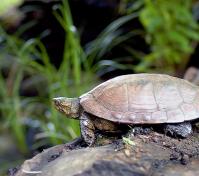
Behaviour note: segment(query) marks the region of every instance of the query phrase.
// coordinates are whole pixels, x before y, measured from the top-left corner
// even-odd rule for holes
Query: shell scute
[[[152,116],[151,121],[158,123],[163,123],[168,121],[166,112],[164,111],[156,111],[152,113]]]
[[[190,120],[195,119],[199,117],[199,89],[195,86],[188,82],[177,78],[165,75],[157,74],[138,74],[134,75],[126,75],[117,77],[103,83],[93,89],[80,97],[80,103],[85,111],[94,115],[98,117],[117,122],[122,123],[173,123],[182,122],[186,120]]]
[[[180,87],[180,92],[185,103],[192,103],[194,100],[198,91],[198,88],[194,86],[188,82],[186,80],[186,82],[182,80],[180,81],[181,83],[179,87]]]
[[[149,123],[149,122],[151,119],[151,113],[149,112],[138,112],[140,113],[132,112],[126,112],[121,120],[125,123],[131,123],[136,124],[145,123]]]
[[[152,82],[139,80],[137,83],[133,82],[131,82],[127,84],[128,90],[128,94],[129,110],[133,111],[137,109],[143,109],[148,110],[152,109],[153,110],[157,108],[156,100],[155,99],[153,90],[153,86]]]
[[[168,122],[170,123],[174,123],[181,122],[185,121],[185,118],[183,113],[181,109],[177,108],[178,109],[174,109],[167,111]]]
[[[105,88],[101,94],[96,97],[101,104],[103,104],[104,107],[110,110],[124,112],[128,111],[128,103],[127,101],[128,97],[127,95],[126,84],[119,84],[121,85],[116,85]]]
[[[158,81],[155,85],[154,89],[157,103],[159,107],[159,109],[168,109],[177,108],[183,101],[183,100],[179,92],[177,85],[178,84],[174,82],[169,79],[165,78],[164,80]]]
[[[195,117],[199,117],[199,114],[194,106],[194,105],[186,103],[185,103],[181,105],[181,108],[185,117],[185,120],[190,120],[194,118]]]

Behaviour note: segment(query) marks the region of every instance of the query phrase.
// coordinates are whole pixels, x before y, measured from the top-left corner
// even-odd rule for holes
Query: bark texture
[[[12,175],[19,176],[27,176],[31,175],[42,176],[52,176],[56,175],[63,176],[121,176],[174,176],[192,176],[199,175],[199,137],[197,131],[193,135],[186,139],[174,139],[158,133],[150,132],[150,134],[144,135],[140,134],[135,136],[116,140],[110,144],[108,144],[101,146],[97,146],[92,148],[84,147],[82,141],[80,140],[68,144],[56,146],[48,149],[37,155],[31,159],[24,162],[18,171]]]

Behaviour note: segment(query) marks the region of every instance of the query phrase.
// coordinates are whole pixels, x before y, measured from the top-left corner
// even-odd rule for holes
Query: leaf
[[[3,15],[14,7],[19,6],[21,3],[22,5],[23,0],[1,0],[0,7],[0,16],[2,16]]]
[[[133,34],[133,31],[126,34],[125,35],[122,29],[121,30],[122,25],[126,24],[129,21],[138,17],[138,13],[132,13],[132,14],[121,17],[114,21],[105,28],[94,41],[91,42],[86,45],[86,50],[85,48],[86,55],[90,63],[91,66],[94,60],[96,60],[100,59],[103,55],[116,45],[126,40],[136,34]]]
[[[129,138],[123,137],[122,139],[124,143],[128,145],[135,146],[136,145],[134,141],[133,141]]]

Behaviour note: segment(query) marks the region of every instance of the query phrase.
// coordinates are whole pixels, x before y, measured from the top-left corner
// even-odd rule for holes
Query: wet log
[[[31,175],[46,176],[52,176],[56,175],[63,176],[120,176],[124,175],[127,176],[149,176],[147,175],[156,176],[174,176],[178,175],[183,176],[194,176],[199,175],[199,134],[196,132],[191,136],[185,139],[176,139],[154,132],[150,132],[150,134],[145,135],[141,134],[111,141],[111,144],[99,145],[91,148],[85,147],[81,139],[79,139],[74,142],[53,147],[46,150],[29,160],[25,161],[18,171],[12,175],[19,176],[27,176]]]

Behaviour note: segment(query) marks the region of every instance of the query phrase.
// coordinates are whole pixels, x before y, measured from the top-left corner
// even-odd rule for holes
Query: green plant
[[[175,1],[170,0],[166,1],[156,0],[158,1],[148,0],[144,0],[144,7],[140,13],[140,20],[144,27],[146,31],[146,40],[149,44],[151,48],[151,53],[147,55],[143,59],[137,70],[141,71],[146,70],[147,66],[151,68],[155,67],[159,69],[171,70],[173,72],[180,69],[184,69],[186,65],[190,55],[194,50],[193,42],[199,42],[199,27],[197,23],[194,19],[191,11],[192,5],[192,0],[187,0],[186,2],[181,0]]]
[[[111,70],[110,67],[114,67],[116,69],[129,69],[135,72],[164,72],[172,74],[184,71],[190,56],[194,49],[199,39],[199,35],[198,31],[199,27],[192,14],[191,9],[193,5],[192,0],[188,0],[185,2],[181,0],[175,1],[170,0],[166,1],[156,0],[158,1],[148,0],[121,0],[119,11],[124,15],[117,19],[107,26],[98,37],[87,46],[87,53],[88,57],[92,62],[95,58],[96,66],[96,70],[109,67],[107,70]],[[133,48],[127,41],[130,40],[136,40],[136,36],[144,38],[150,50],[149,52],[144,52]],[[104,59],[112,50],[117,47],[127,50],[126,56],[118,58]],[[136,29],[131,29],[126,32],[126,26],[124,25],[131,23],[135,18],[138,19],[144,28]],[[126,58],[130,60],[131,64],[126,65],[122,64]],[[135,66],[131,63],[136,63]],[[97,62],[97,61],[102,60],[104,61]]]
[[[19,5],[24,1],[22,0],[2,0],[0,6],[0,16],[5,14],[7,11],[12,9]]]
[[[138,13],[136,12],[125,16],[123,16],[117,19],[108,25],[99,35],[96,39],[89,43],[86,47],[86,54],[88,61],[89,66],[93,68],[93,72],[97,72],[100,70],[104,70],[108,67],[113,67],[116,69],[126,69],[128,68],[133,69],[133,65],[127,65],[129,66],[119,63],[121,62],[118,62],[123,60],[123,58],[114,58],[113,60],[109,59],[104,59],[109,51],[110,53],[112,49],[117,46],[122,44],[126,41],[138,35],[142,35],[144,31],[138,30],[134,30],[124,33],[123,26],[127,23],[134,19],[138,18]]]
[[[19,86],[22,80],[23,70],[24,69],[19,69],[17,65],[13,64],[10,70],[9,71],[7,80],[3,77],[1,73],[0,74],[0,96],[1,100],[0,107],[0,111],[5,123],[3,125],[3,129],[10,127],[9,129],[10,129],[16,141],[16,143],[21,152],[26,153],[28,152],[26,143],[25,138],[25,130],[22,121],[21,100],[21,98],[19,94]]]
[[[77,89],[80,85],[81,79],[81,66],[83,58],[85,57],[84,52],[81,47],[79,42],[79,38],[76,27],[73,24],[73,22],[71,14],[69,5],[67,0],[63,0],[63,5],[56,6],[54,13],[55,16],[65,31],[66,36],[65,39],[64,52],[65,50],[63,57],[63,63],[64,63],[62,68],[60,68],[60,71],[63,72],[64,70],[67,71],[66,75],[67,77],[63,79],[70,79],[69,76],[70,76],[68,73],[71,72],[74,79],[74,84]],[[67,67],[67,68],[64,67],[68,66]],[[71,65],[72,67],[69,66]]]
[[[131,146],[135,146],[136,145],[134,141],[133,141],[128,137],[123,137],[122,139],[124,143]]]
[[[73,26],[72,19],[67,1],[63,1],[63,4],[56,8],[55,15],[59,22],[64,28],[66,35],[63,59],[58,69],[51,63],[47,52],[44,46],[39,39],[31,39],[25,42],[20,38],[21,31],[25,31],[22,28],[13,35],[9,35],[1,28],[0,32],[3,37],[1,41],[1,55],[0,60],[1,76],[0,85],[2,89],[2,96],[5,100],[0,104],[1,112],[4,122],[1,124],[5,124],[10,128],[11,128],[18,142],[16,144],[18,145],[22,152],[26,151],[25,134],[24,130],[26,121],[29,119],[37,120],[38,118],[40,122],[40,127],[44,131],[38,136],[42,136],[44,140],[50,138],[52,143],[56,144],[64,142],[76,137],[79,133],[78,121],[66,119],[63,115],[56,111],[52,103],[52,98],[60,96],[78,96],[90,88],[96,81],[95,77],[92,73],[92,68],[90,68],[86,62],[85,55],[79,43],[79,38]],[[23,84],[36,91],[38,95],[34,97],[21,96],[18,90],[23,89]],[[8,100],[8,96],[6,83],[11,76],[14,94],[13,92],[10,96],[11,103],[6,103]],[[13,65],[14,73],[10,75],[3,75],[3,72],[13,72],[11,65]],[[8,110],[5,111],[5,105]]]

